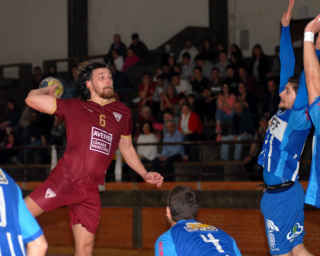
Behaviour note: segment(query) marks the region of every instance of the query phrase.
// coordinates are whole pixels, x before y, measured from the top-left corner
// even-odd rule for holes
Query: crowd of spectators
[[[177,57],[171,52],[165,61],[159,66],[154,75],[146,71],[141,78],[141,83],[138,87],[139,97],[135,99],[139,114],[134,126],[133,137],[134,141],[140,143],[196,141],[207,140],[228,141],[232,140],[237,141],[261,138],[266,130],[265,124],[276,111],[280,100],[278,90],[280,70],[279,53],[279,47],[275,47],[275,58],[270,62],[259,43],[252,48],[252,56],[249,60],[243,58],[241,49],[235,44],[231,45],[228,51],[224,45],[220,44],[214,50],[211,41],[208,37],[203,42],[203,49],[197,49],[193,44],[192,40],[186,39],[184,48]],[[13,99],[7,102],[7,110],[5,121],[0,124],[0,136],[1,146],[7,148],[18,145],[65,145],[65,128],[63,123],[60,119],[39,113],[26,106],[22,112]],[[138,34],[132,34],[132,44],[128,47],[121,41],[120,35],[116,34],[107,54],[103,60],[108,64],[113,77],[115,97],[121,98],[133,93],[134,89],[126,74],[126,70],[148,54],[148,48],[140,39]],[[190,145],[162,146],[162,152],[157,152],[156,146],[139,146],[137,149],[143,163],[152,163],[154,168],[161,173],[174,173],[173,162],[182,161],[190,161]],[[234,160],[245,160],[248,172],[253,172],[254,168],[250,164],[256,156],[257,144],[252,145],[249,156],[242,156],[242,146],[240,142],[235,145]],[[82,97],[73,77],[76,67],[70,70],[70,79],[61,79],[65,89],[64,98]],[[48,76],[58,76],[54,66],[50,66],[45,77],[38,66],[34,68],[33,88],[38,88],[41,81]],[[10,151],[9,156],[0,158],[0,163],[7,162],[19,163],[23,162],[23,155],[16,151]],[[229,160],[229,144],[222,144],[221,151],[221,159]],[[214,136],[206,137],[203,125],[214,130]],[[165,169],[161,170],[161,162],[164,162]]]

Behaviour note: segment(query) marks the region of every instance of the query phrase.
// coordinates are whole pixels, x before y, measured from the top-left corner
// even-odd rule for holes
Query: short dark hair
[[[232,65],[227,65],[226,67],[226,71],[227,69],[231,69],[235,70],[235,67]]]
[[[145,121],[141,123],[140,129],[140,133],[143,134],[144,134],[143,130],[143,126],[146,124],[148,124],[150,129],[150,132],[153,133],[154,133],[153,125],[152,122],[148,121]]]
[[[198,70],[201,72],[202,72],[202,68],[199,66],[195,66],[193,70],[193,71]]]
[[[198,213],[199,207],[199,198],[196,192],[192,189],[186,186],[175,186],[171,191],[168,196],[167,201],[167,206],[169,207],[173,221],[177,222],[180,220],[191,220],[196,219]]]
[[[133,33],[135,34],[132,34],[131,38],[134,39],[139,39],[139,34],[137,33]]]
[[[215,70],[216,72],[217,70],[219,74],[220,72],[219,68],[215,67],[214,66],[211,70],[211,72]]]
[[[173,72],[171,76],[171,78],[176,77],[176,76],[180,78],[180,74],[177,72]]]
[[[185,52],[182,56],[182,58],[192,59],[191,58],[191,56],[189,52]]]
[[[293,76],[288,79],[288,83],[292,84],[293,88],[293,89],[296,93],[297,94],[299,86],[299,80],[300,80],[298,76]]]
[[[223,53],[226,55],[228,55],[228,54],[226,50],[222,50],[219,52],[219,56],[222,52]]]
[[[90,92],[86,85],[86,81],[88,81],[92,79],[92,74],[93,70],[101,68],[107,68],[108,70],[108,65],[102,62],[92,61],[90,62],[84,62],[79,64],[77,68],[75,76],[75,80],[79,85],[81,91],[82,91],[86,98],[90,99],[91,97]]]
[[[199,61],[197,60],[204,61],[205,60],[204,56],[202,54],[198,54],[195,58],[195,61]]]
[[[38,66],[37,66],[33,68],[35,69],[33,70],[40,70],[41,72],[41,68]]]

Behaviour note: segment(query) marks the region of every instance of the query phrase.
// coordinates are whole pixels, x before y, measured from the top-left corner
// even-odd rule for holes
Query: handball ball
[[[44,79],[40,84],[39,88],[44,88],[48,86],[52,86],[56,84],[58,84],[58,86],[55,90],[55,95],[57,98],[61,98],[64,92],[64,89],[62,84],[57,78],[51,77],[47,77],[49,78]]]

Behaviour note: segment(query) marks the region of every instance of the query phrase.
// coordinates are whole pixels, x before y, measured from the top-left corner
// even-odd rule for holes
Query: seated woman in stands
[[[219,94],[218,101],[218,108],[216,114],[216,129],[215,131],[217,134],[216,140],[219,141],[222,137],[221,132],[222,134],[221,124],[224,122],[228,122],[230,123],[232,119],[232,114],[234,110],[234,106],[236,101],[236,97],[234,94],[230,93],[230,88],[228,84],[223,84],[222,88],[222,92]]]
[[[160,95],[161,101],[160,110],[163,112],[170,109],[174,116],[175,114],[175,110],[178,103],[178,96],[174,86],[173,85],[169,85],[166,89],[165,93],[164,93]]]
[[[182,107],[182,113],[178,129],[179,132],[184,135],[184,141],[201,141],[206,139],[205,135],[204,134],[203,128],[200,117],[194,112],[193,112],[188,104],[183,104]],[[185,145],[185,152],[184,161],[188,161],[189,157],[190,149],[190,145]]]
[[[116,69],[117,70],[121,72],[122,72],[124,64],[124,60],[122,56],[118,54],[120,53],[118,51],[117,49],[113,49],[112,52],[112,58],[110,59],[110,63],[107,64],[110,64],[111,63],[115,65]]]
[[[128,48],[127,51],[127,56],[124,62],[122,70],[125,74],[126,70],[126,69],[132,66],[138,62],[139,60],[138,54],[137,56],[134,51],[132,50],[134,49]]]

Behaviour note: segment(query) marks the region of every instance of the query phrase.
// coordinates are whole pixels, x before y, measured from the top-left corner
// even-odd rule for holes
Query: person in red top
[[[98,184],[103,184],[106,171],[109,166],[118,147],[129,166],[133,168],[147,183],[156,184],[159,188],[162,184],[163,178],[160,174],[146,171],[141,162],[132,144],[131,134],[132,124],[131,111],[122,103],[113,98],[114,92],[111,72],[105,63],[97,62],[86,62],[79,65],[75,78],[85,95],[89,100],[85,102],[77,99],[58,100],[54,95],[57,85],[31,91],[26,99],[27,106],[44,113],[58,115],[66,124],[67,145],[65,153],[44,183],[34,190],[25,200],[28,208],[34,217],[65,205],[69,208],[70,224],[74,235],[76,251],[74,255],[92,255],[95,233],[99,222],[101,207]]]
[[[181,111],[182,111],[181,117],[178,129],[178,131],[184,135],[184,140],[187,141],[198,141],[205,140],[206,138],[204,134],[203,128],[200,117],[194,112],[193,112],[188,104],[183,104],[182,107]],[[184,160],[186,161],[189,159],[190,145],[185,145],[185,153]]]
[[[160,96],[161,100],[160,108],[162,112],[169,110],[173,113],[174,116],[175,112],[175,108],[179,101],[177,93],[174,86],[173,85],[169,85],[166,90],[165,94],[161,94]]]
[[[139,95],[141,99],[138,105],[139,109],[139,113],[140,112],[143,106],[147,106],[151,107],[153,102],[153,96],[155,92],[155,89],[157,85],[157,83],[153,81],[152,80],[151,74],[149,72],[145,72],[143,75],[142,80],[142,84],[140,84],[138,88],[139,94]]]

